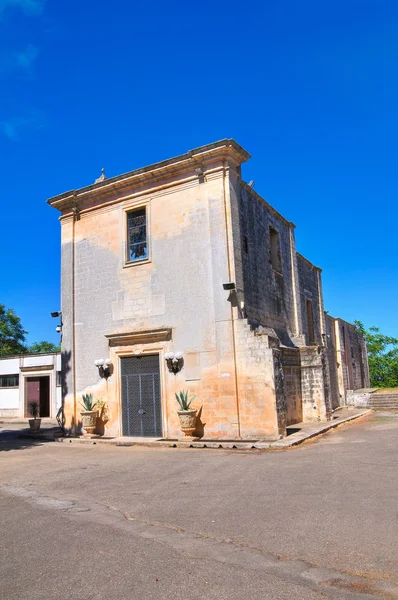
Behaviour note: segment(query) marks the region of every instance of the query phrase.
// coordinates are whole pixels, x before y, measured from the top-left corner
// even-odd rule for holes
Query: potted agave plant
[[[87,434],[91,435],[96,427],[96,423],[98,415],[98,410],[94,410],[98,402],[93,402],[93,394],[82,394],[82,402],[80,403],[84,410],[80,412],[82,419],[82,424]]]
[[[194,396],[188,400],[188,390],[183,392],[183,390],[178,393],[174,394],[181,409],[177,411],[180,421],[180,425],[181,429],[186,436],[193,436],[196,420],[197,410],[193,408],[190,408],[191,404],[196,397]]]
[[[29,411],[31,415],[34,418],[30,419],[29,418],[29,422],[30,430],[33,432],[39,432],[41,424],[41,419],[39,418],[40,410],[40,406],[39,402],[35,401],[31,401],[29,404]]]

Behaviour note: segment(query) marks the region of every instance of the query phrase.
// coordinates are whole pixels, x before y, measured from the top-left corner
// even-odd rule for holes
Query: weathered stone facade
[[[107,404],[105,429],[108,435],[122,435],[122,404],[121,361],[129,356],[159,355],[162,435],[169,438],[181,435],[176,410],[175,392],[185,388],[198,397],[193,404],[198,408],[197,433],[206,437],[239,438],[275,438],[286,433],[286,425],[304,420],[323,420],[329,418],[332,409],[344,402],[348,386],[365,387],[368,383],[366,352],[363,340],[353,326],[324,315],[320,270],[296,252],[293,226],[241,179],[241,164],[250,157],[234,140],[222,140],[173,159],[52,198],[48,203],[61,211],[62,239],[62,287],[64,406],[68,426],[79,427],[80,417],[79,402],[82,393],[90,392]],[[138,261],[133,253],[127,222],[132,213],[145,220],[145,248]],[[183,351],[184,366],[175,376],[166,369],[165,353]],[[101,378],[93,361],[102,357],[111,359],[113,372],[108,379]],[[222,284],[234,283],[233,290],[225,290]]]

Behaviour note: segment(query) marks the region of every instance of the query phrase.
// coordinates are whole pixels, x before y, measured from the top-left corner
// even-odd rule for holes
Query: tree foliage
[[[0,356],[17,355],[27,353],[36,353],[55,352],[60,350],[60,347],[50,342],[43,341],[27,346],[26,341],[26,336],[28,332],[23,328],[20,317],[17,316],[13,309],[7,308],[4,304],[0,304]]]
[[[41,341],[33,344],[27,347],[27,352],[30,353],[42,353],[59,352],[60,350],[60,344],[56,345],[50,342],[45,341]]]
[[[0,356],[14,355],[24,353],[26,350],[25,341],[25,337],[27,333],[23,328],[20,318],[15,313],[12,309],[6,308],[4,304],[0,304]]]
[[[364,335],[367,346],[370,376],[370,382],[372,387],[390,388],[398,387],[398,339],[393,337],[382,334],[378,327],[372,326],[367,331],[361,321],[355,321],[356,328]]]

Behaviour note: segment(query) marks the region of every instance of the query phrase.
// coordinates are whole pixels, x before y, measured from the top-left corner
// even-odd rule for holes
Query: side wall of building
[[[370,387],[369,377],[366,344],[362,335],[353,324],[347,322],[340,319],[336,319],[336,327],[338,334],[340,346],[341,365],[344,391],[353,390]]]
[[[300,295],[300,301],[302,324],[302,332],[304,335],[305,345],[309,346],[314,345],[323,345],[322,335],[324,332],[323,314],[324,315],[321,284],[321,271],[301,255],[297,253],[297,261]]]
[[[234,251],[238,292],[244,304],[245,314],[249,321],[275,330],[281,342],[287,346],[292,345],[292,339],[300,330],[297,311],[297,279],[293,226],[273,209],[257,194],[237,177],[231,176],[231,204],[235,207],[234,222]]]
[[[335,327],[335,319],[329,315],[325,314],[326,336],[326,351],[329,374],[331,405],[333,411],[344,403],[344,396],[341,392],[341,384],[339,380],[338,360],[337,353],[338,349],[337,345]]]

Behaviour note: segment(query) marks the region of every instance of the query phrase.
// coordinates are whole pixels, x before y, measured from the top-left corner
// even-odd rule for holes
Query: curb
[[[64,437],[61,432],[53,434],[48,434],[42,433],[34,434],[27,432],[21,434],[17,437],[57,442],[60,443],[88,444],[92,445],[103,444],[124,447],[138,446],[156,448],[162,447],[173,448],[193,448],[226,449],[251,450],[255,449],[260,450],[279,450],[293,448],[308,440],[321,435],[332,429],[361,417],[368,415],[374,412],[372,409],[366,409],[355,414],[333,421],[325,423],[320,426],[315,424],[313,428],[308,428],[307,431],[297,432],[281,440],[270,442],[246,442],[243,440],[230,440],[209,442],[199,441],[191,441],[187,442],[179,441],[132,441],[128,440],[124,441],[120,438],[102,439],[99,437],[86,439],[79,437]]]

